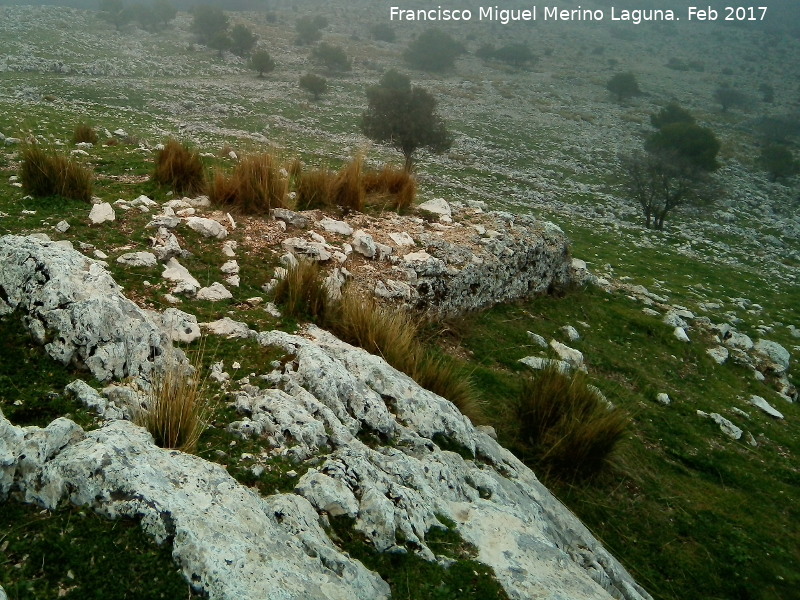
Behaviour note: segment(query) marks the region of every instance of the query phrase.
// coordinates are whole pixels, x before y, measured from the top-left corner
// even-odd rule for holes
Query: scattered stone
[[[394,232],[389,234],[389,236],[396,245],[401,247],[410,246],[414,246],[415,242],[411,235],[406,232]]]
[[[152,253],[148,252],[136,252],[132,253],[126,253],[117,258],[117,263],[132,267],[154,267],[158,264],[156,256]]]
[[[542,348],[548,348],[548,344],[544,337],[530,331],[526,332],[531,341]]]
[[[561,373],[569,373],[572,369],[572,365],[566,361],[549,359],[535,356],[530,356],[521,359],[518,361],[535,370],[542,370],[552,366],[556,367]]]
[[[660,316],[659,312],[651,308],[647,307],[646,307],[642,309],[642,313],[647,314],[645,315],[656,317]]]
[[[228,234],[228,230],[217,221],[212,219],[200,217],[189,217],[186,221],[187,226],[204,236],[219,239],[224,239]]]
[[[326,245],[321,243],[293,237],[284,239],[281,243],[282,247],[286,250],[293,253],[303,255],[313,260],[320,262],[324,262],[330,260],[332,256],[331,252],[326,247]]]
[[[553,349],[560,359],[568,363],[578,369],[585,370],[583,354],[579,351],[563,344],[553,339],[551,340],[549,346]]]
[[[255,336],[256,332],[250,329],[246,323],[233,320],[228,317],[225,317],[216,321],[202,324],[202,327],[210,333],[230,338],[238,338],[245,339]]]
[[[725,363],[729,356],[729,350],[723,346],[715,346],[717,347],[710,348],[706,351],[717,364],[721,364]]]
[[[66,233],[70,228],[70,226],[68,222],[64,220],[63,220],[56,224],[57,225],[53,228],[59,233]]]
[[[697,410],[698,417],[699,416],[712,419],[720,428],[723,433],[734,440],[740,440],[743,434],[743,430],[738,427],[728,420],[717,413],[706,413],[700,410]]]
[[[280,208],[271,209],[271,213],[274,219],[282,221],[296,228],[306,229],[311,226],[311,221],[309,218],[291,210]]]
[[[161,273],[163,278],[175,283],[176,285],[173,289],[173,293],[181,293],[194,294],[201,288],[200,284],[189,272],[189,271],[174,258],[170,258],[164,266],[164,271]]]
[[[684,328],[682,327],[675,327],[674,332],[673,330],[674,335],[679,341],[684,342],[691,342]]]
[[[213,380],[219,383],[224,384],[230,380],[230,375],[224,371],[224,365],[223,361],[219,361],[212,364],[209,374],[209,377]]]
[[[318,225],[327,232],[347,236],[352,235],[353,229],[349,224],[343,221],[339,221],[326,217],[318,222]]]
[[[222,250],[224,255],[231,258],[236,256],[235,252],[238,245],[237,241],[229,240],[223,244]]]
[[[376,258],[377,248],[374,240],[371,235],[362,230],[358,230],[353,235],[353,250],[361,254],[367,258]]]
[[[666,406],[671,404],[671,400],[670,396],[666,393],[661,392],[663,393],[658,393],[656,397],[656,401],[661,404]]]
[[[776,373],[783,373],[787,371],[790,363],[790,353],[781,345],[773,341],[765,340],[759,340],[754,346],[754,351],[771,362]]]
[[[238,263],[235,259],[224,263],[221,268],[221,272],[227,275],[237,275],[240,270]]]
[[[199,289],[195,296],[197,300],[204,300],[214,302],[232,299],[233,297],[230,291],[225,288],[220,282],[215,282],[210,286]]]
[[[764,398],[756,395],[753,395],[748,401],[751,405],[755,406],[761,410],[765,413],[777,419],[784,419],[784,415],[776,409],[769,404]]]
[[[100,204],[94,204],[91,209],[89,215],[90,223],[95,225],[110,221],[115,221],[115,213],[112,207],[109,203],[102,203]]]
[[[580,340],[580,335],[578,331],[571,325],[567,325],[560,328],[565,335],[568,339],[568,340],[573,342]]]
[[[675,328],[679,328],[684,329],[688,327],[688,324],[677,311],[673,310],[668,311],[663,318],[663,322],[669,326]]]
[[[163,330],[167,332],[172,341],[182,343],[191,343],[201,336],[200,328],[198,324],[197,319],[194,315],[181,311],[175,308],[168,308],[157,318]]]
[[[435,198],[425,202],[417,206],[417,209],[438,215],[440,218],[445,217],[449,220],[452,216],[452,212],[449,203],[442,198]]]
[[[163,262],[169,261],[171,258],[182,257],[187,254],[180,246],[179,242],[176,236],[164,227],[160,227],[155,237],[150,238],[153,253],[156,255],[157,259]]]

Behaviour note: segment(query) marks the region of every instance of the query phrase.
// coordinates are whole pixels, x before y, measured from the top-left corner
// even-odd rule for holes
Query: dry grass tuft
[[[160,372],[154,375],[147,401],[147,409],[138,411],[133,420],[139,425],[145,427],[153,436],[156,444],[163,448],[175,449],[188,453],[195,453],[201,435],[205,429],[211,413],[211,409],[204,383],[199,377],[200,361],[199,358],[192,367],[174,360]]]
[[[198,151],[190,150],[186,145],[170,138],[156,157],[156,167],[152,177],[155,182],[161,185],[169,186],[175,193],[192,195],[203,193],[206,186],[205,170]]]
[[[550,366],[524,381],[522,391],[515,407],[515,413],[518,429],[517,452],[527,463],[542,469],[546,475],[566,480],[587,479],[599,474],[606,466],[616,446],[623,437],[629,422],[628,418],[622,411],[609,407],[598,391],[587,383],[586,377],[582,372],[564,373],[555,366]]]
[[[336,177],[335,173],[325,168],[301,172],[296,178],[296,196],[295,201],[297,210],[308,210],[320,208],[330,208],[333,204],[332,200],[334,184]]]
[[[420,350],[421,354],[415,362],[414,368],[409,374],[419,385],[449,400],[475,425],[485,424],[486,420],[482,404],[478,398],[476,388],[472,380],[456,360],[445,355],[437,355],[428,350]]]
[[[320,323],[324,323],[330,309],[331,303],[324,277],[317,263],[312,261],[301,260],[294,266],[289,268],[285,277],[278,284],[275,289],[275,298],[277,302],[281,303],[287,316],[294,318],[310,318]]]
[[[99,138],[94,128],[86,123],[82,122],[77,124],[74,130],[72,140],[72,144],[83,143],[97,144]]]
[[[364,207],[365,195],[362,176],[363,170],[363,158],[359,156],[355,158],[339,171],[334,182],[333,187],[331,200],[334,205],[342,208],[345,212],[362,211]]]
[[[382,203],[386,206],[399,212],[412,206],[416,197],[417,186],[415,177],[405,169],[393,167],[387,164],[379,171],[369,171],[364,176],[364,187],[368,198],[366,203],[371,204]]]
[[[209,190],[209,198],[212,203],[229,207],[243,214],[267,214],[270,209],[286,207],[288,184],[287,179],[280,174],[273,157],[269,152],[241,157],[230,176],[219,173],[215,175]]]
[[[93,176],[91,171],[69,158],[52,151],[43,149],[37,145],[33,144],[27,146],[23,149],[20,170],[20,176],[23,188],[26,192],[36,197],[58,196],[90,202],[92,194],[93,182]]]

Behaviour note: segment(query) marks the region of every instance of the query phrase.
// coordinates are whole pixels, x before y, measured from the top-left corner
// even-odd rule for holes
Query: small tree
[[[215,38],[220,38],[220,34],[227,33],[229,22],[228,18],[219,7],[206,5],[199,5],[192,9],[193,20],[192,27],[192,31],[197,35],[200,42],[207,45]]]
[[[408,77],[394,70],[385,73],[378,84],[367,89],[368,107],[362,117],[361,129],[366,136],[375,141],[387,142],[404,154],[406,171],[410,171],[413,165],[412,158],[415,151],[419,148],[425,147],[434,152],[444,152],[452,146],[453,139],[442,118],[436,112],[437,100],[426,90],[412,85]]]
[[[526,65],[535,61],[535,57],[527,44],[521,43],[515,43],[502,46],[498,49],[494,50],[491,57],[495,60],[517,67],[521,67]]]
[[[790,177],[800,172],[800,165],[789,148],[783,145],[776,144],[772,144],[762,149],[759,158],[759,163],[770,175],[773,181],[784,178]]]
[[[665,220],[669,214],[682,205],[710,200],[717,194],[706,172],[694,166],[676,154],[665,152],[640,152],[619,157],[628,194],[641,207],[646,227],[663,230]]]
[[[295,25],[297,35],[295,43],[299,45],[309,45],[318,41],[322,38],[321,30],[328,26],[328,21],[324,17],[318,16],[315,17],[306,16],[298,18]]]
[[[233,42],[229,33],[223,30],[218,32],[206,42],[209,47],[218,51],[218,55],[221,59],[223,52],[230,49]]]
[[[270,54],[265,50],[258,50],[252,55],[250,63],[251,68],[259,73],[259,77],[263,77],[264,73],[270,72],[274,70],[276,65]]]
[[[683,108],[676,102],[672,101],[658,112],[651,115],[651,124],[658,129],[674,123],[684,123],[695,124],[695,119],[687,110]]]
[[[609,91],[617,97],[618,101],[622,101],[628,98],[642,94],[640,89],[633,73],[620,73],[616,74],[607,82],[606,87]]]
[[[176,17],[177,13],[176,9],[169,0],[154,0],[152,7],[152,11],[156,17],[161,26],[166,27]]]
[[[322,42],[315,47],[311,53],[311,58],[318,64],[325,67],[329,72],[338,72],[349,71],[353,68],[351,62],[344,51],[341,47]]]
[[[648,152],[673,154],[683,160],[689,165],[708,172],[718,169],[719,165],[716,158],[721,146],[712,130],[692,123],[682,122],[676,122],[664,126],[646,141],[645,148]]]
[[[242,24],[238,24],[233,27],[230,34],[231,40],[231,51],[238,56],[243,57],[248,56],[255,46],[258,38],[252,33],[252,31]]]
[[[427,71],[442,72],[452,68],[457,57],[464,52],[464,46],[446,33],[437,29],[428,29],[422,33],[408,45],[403,56],[407,63],[412,67]]]
[[[324,78],[314,74],[308,73],[300,77],[299,82],[300,88],[312,94],[314,101],[319,100],[320,96],[327,92],[327,80]]]

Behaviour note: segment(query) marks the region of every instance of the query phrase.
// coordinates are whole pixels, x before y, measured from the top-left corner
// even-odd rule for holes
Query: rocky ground
[[[3,238],[5,246],[52,253],[55,261],[83,261],[82,276],[106,291],[118,289],[102,262],[126,290],[109,321],[118,326],[100,342],[75,335],[97,313],[91,301],[77,311],[56,312],[33,295],[36,278],[9,275],[10,249],[2,271],[20,285],[3,284],[3,311],[25,306],[27,327],[54,358],[83,361],[100,382],[148,372],[150,348],[165,344],[163,326],[185,344],[204,330],[255,345],[268,344],[293,359],[239,372],[240,355],[219,363],[214,375],[235,393],[236,435],[273,432],[276,447],[242,460],[252,472],[269,470],[273,455],[318,460],[293,480],[292,493],[258,498],[211,463],[159,451],[125,420],[130,393],[111,386],[102,396],[75,383],[75,394],[106,419],[90,432],[62,419],[44,430],[3,423],[2,494],[13,492],[50,507],[65,495],[110,515],[140,514],[152,536],[175,538],[175,556],[187,578],[216,598],[263,594],[263,583],[279,581],[314,597],[384,597],[387,585],[330,541],[325,519],[346,516],[377,550],[401,551],[408,540],[425,559],[452,560],[432,552],[424,540],[431,529],[451,523],[514,598],[560,589],[568,597],[647,597],[625,571],[516,459],[447,406],[378,360],[311,328],[292,334],[271,331],[281,319],[265,290],[298,255],[323,261],[337,286],[346,280],[386,299],[452,314],[566,283],[576,277],[635,303],[657,324],[685,343],[699,346],[718,365],[734,363],[763,384],[724,409],[694,411],[745,445],[771,447],[751,409],[791,427],[797,395],[791,376],[798,347],[797,273],[800,257],[796,180],[772,182],[756,167],[758,117],[795,114],[796,40],[747,28],[635,29],[558,25],[535,28],[536,65],[528,71],[508,70],[467,55],[443,77],[414,72],[414,80],[434,92],[457,137],[447,155],[419,157],[420,197],[436,210],[409,217],[309,213],[257,220],[215,212],[197,198],[181,199],[128,192],[146,181],[141,168],[106,174],[107,153],[99,147],[69,148],[76,157],[95,167],[106,190],[95,206],[64,211],[31,210],[16,179],[19,144],[27,137],[66,147],[73,122],[89,116],[135,165],[150,164],[156,145],[169,134],[191,139],[213,159],[224,149],[270,149],[288,159],[299,156],[309,164],[335,164],[362,150],[373,163],[397,158],[391,150],[373,146],[358,133],[357,119],[365,105],[363,91],[386,67],[402,65],[398,57],[414,29],[398,29],[398,43],[371,42],[350,10],[330,8],[327,38],[343,45],[354,59],[354,73],[331,79],[332,93],[311,104],[296,87],[296,78],[312,65],[292,42],[294,13],[280,10],[274,26],[259,14],[234,16],[255,28],[279,65],[266,79],[258,79],[237,56],[217,54],[193,42],[186,13],[166,32],[149,33],[130,27],[118,33],[87,12],[49,7],[0,7],[0,135],[3,178],[0,232],[38,235],[35,239]],[[683,211],[668,222],[666,233],[647,230],[617,181],[617,154],[640,147],[653,111],[674,98],[717,132],[724,145],[719,181],[726,193],[714,206]],[[762,82],[774,86],[777,100],[724,114],[712,101],[713,90],[726,82],[753,93]],[[604,90],[608,77],[621,70],[634,70],[646,95],[618,104]],[[567,332],[528,358],[560,358],[581,367],[580,343]],[[88,450],[110,457],[140,456],[128,473],[112,461],[95,483],[82,480]],[[488,24],[461,31],[469,47],[529,36]],[[172,470],[223,486],[204,497],[202,517],[179,496],[188,479]],[[285,562],[247,562],[275,551],[251,538],[255,529],[292,550]],[[242,530],[243,541],[217,547],[215,528]],[[436,450],[442,433],[479,460]],[[702,57],[703,71],[675,71],[666,61]],[[225,572],[244,564],[254,565],[243,590]],[[243,509],[220,511],[219,493],[240,498]],[[381,8],[366,3],[360,13],[365,22],[382,20]],[[315,573],[305,581],[288,583],[286,573],[302,570]],[[380,448],[358,437],[366,430],[380,432]],[[28,447],[36,447],[35,459],[16,460]],[[354,581],[352,591],[337,590],[344,576]],[[674,399],[663,393],[651,399],[666,407]],[[164,465],[156,482],[147,462]],[[208,531],[184,525],[209,519]],[[520,533],[509,540],[496,535],[511,529]],[[119,313],[138,323],[122,328]],[[53,340],[52,329],[72,327]]]

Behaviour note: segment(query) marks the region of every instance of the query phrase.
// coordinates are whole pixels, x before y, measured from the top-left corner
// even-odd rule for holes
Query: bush
[[[319,100],[319,97],[327,91],[327,80],[320,76],[311,73],[307,73],[300,77],[299,82],[300,88],[312,94],[314,101]]]
[[[93,127],[87,123],[81,122],[76,125],[73,133],[72,142],[73,144],[82,143],[86,143],[97,144],[99,139],[97,134]]]
[[[285,208],[288,184],[287,180],[279,174],[274,158],[267,153],[242,157],[230,176],[217,172],[209,190],[209,198],[212,203],[229,207],[242,214],[267,214],[271,208]]]
[[[193,32],[197,35],[199,42],[209,46],[211,41],[225,33],[229,25],[229,19],[224,13],[222,9],[216,6],[204,5],[198,5],[193,7],[190,11],[193,17],[191,28]]]
[[[297,34],[295,43],[299,45],[308,45],[320,40],[322,36],[321,30],[328,26],[327,20],[323,17],[318,16],[314,17],[304,16],[297,19],[295,26]]]
[[[324,67],[331,72],[342,72],[352,70],[352,65],[343,48],[323,42],[314,47],[311,53],[311,58],[318,64]]]
[[[616,96],[619,101],[642,94],[640,89],[633,73],[617,73],[607,82],[606,87],[610,92]]]
[[[714,98],[721,106],[723,112],[726,112],[730,108],[742,108],[747,106],[751,102],[747,95],[740,91],[727,86],[723,86],[716,89],[714,93]]]
[[[491,51],[489,58],[516,67],[520,67],[535,62],[535,57],[527,44],[521,43],[514,43],[505,45]],[[485,53],[485,47],[480,50]]]
[[[230,35],[231,43],[230,48],[233,53],[241,57],[245,57],[250,54],[257,42],[257,37],[245,26],[241,24],[237,24],[232,29]]]
[[[681,107],[678,103],[673,101],[669,103],[657,113],[651,114],[651,124],[658,129],[673,123],[685,123],[694,124],[696,119],[685,109]]]
[[[275,300],[283,306],[285,315],[296,319],[309,318],[324,326],[331,301],[323,276],[317,263],[309,260],[299,260],[296,265],[288,268],[286,276],[280,280],[275,289]]]
[[[573,374],[563,373],[557,366],[549,366],[532,377],[525,378],[514,409],[518,431],[514,449],[522,460],[544,475],[566,480],[585,479],[599,474],[607,464],[614,450],[623,437],[628,424],[628,418],[619,410],[610,408],[596,389],[589,385],[584,374],[579,371]]]
[[[646,142],[645,149],[652,153],[664,153],[671,154],[692,166],[707,172],[715,171],[720,166],[716,159],[721,145],[712,130],[692,123],[680,122],[663,125],[660,130],[652,135]]]
[[[464,52],[464,46],[446,33],[437,29],[428,29],[422,33],[409,44],[403,55],[407,63],[412,67],[427,71],[440,72],[448,70],[452,68],[457,57]]]
[[[200,360],[195,361],[193,368],[172,359],[162,372],[155,371],[148,396],[147,409],[137,411],[134,416],[135,423],[146,428],[152,435],[157,445],[163,448],[175,449],[188,453],[195,453],[201,435],[206,427],[211,411],[205,387],[200,378]]]
[[[36,145],[29,145],[23,149],[20,170],[20,176],[23,189],[29,194],[36,197],[61,196],[67,198],[85,201],[90,201],[92,195],[93,179],[91,171],[69,158],[51,151],[43,149]]]
[[[198,152],[191,150],[185,145],[171,138],[157,154],[155,170],[152,176],[153,181],[161,185],[169,186],[177,194],[195,194],[202,193],[205,188],[205,176],[204,167]]]
[[[790,177],[800,172],[800,165],[789,148],[783,145],[776,144],[772,144],[762,149],[759,158],[759,163],[770,175],[773,180]]]
[[[260,77],[263,77],[264,73],[270,72],[274,70],[276,65],[269,52],[263,50],[259,50],[252,55],[250,63],[250,68],[258,72]]]

